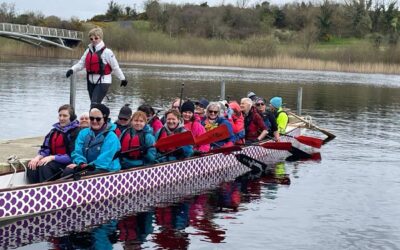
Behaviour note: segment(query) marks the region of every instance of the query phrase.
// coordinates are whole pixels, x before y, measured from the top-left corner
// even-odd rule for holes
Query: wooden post
[[[72,74],[70,77],[70,104],[75,110],[76,98],[76,79],[75,74]],[[73,60],[71,60],[71,66],[74,65]]]
[[[301,116],[302,106],[302,87],[300,87],[298,88],[297,101],[297,113],[300,117]]]
[[[223,80],[221,83],[221,89],[220,98],[221,102],[223,100],[225,100],[225,83]]]

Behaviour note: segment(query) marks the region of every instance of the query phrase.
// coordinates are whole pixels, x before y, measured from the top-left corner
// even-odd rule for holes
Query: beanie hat
[[[195,106],[194,106],[193,102],[190,101],[186,101],[182,104],[181,108],[181,112],[183,112],[181,113],[189,111],[193,113],[194,113]]]
[[[105,120],[109,117],[110,113],[110,111],[108,107],[103,104],[100,104],[96,103],[91,105],[91,109],[89,110],[91,110],[95,108],[99,110],[100,110],[103,115],[103,116],[105,119]]]
[[[247,97],[249,98],[253,101],[255,101],[255,97],[256,99],[257,97],[255,93],[250,91],[250,92],[247,93]]]
[[[270,103],[273,107],[277,109],[281,107],[282,105],[282,98],[280,97],[273,97],[270,101]]]
[[[209,101],[207,99],[203,98],[202,98],[198,101],[194,103],[197,105],[199,105],[204,108],[207,108],[208,104],[209,106]]]
[[[130,107],[129,108],[129,104],[125,104],[120,110],[118,116],[118,118],[130,119],[132,115],[132,111]]]
[[[262,103],[266,104],[266,100],[264,98],[258,97],[257,97],[255,101],[255,103],[264,102]]]

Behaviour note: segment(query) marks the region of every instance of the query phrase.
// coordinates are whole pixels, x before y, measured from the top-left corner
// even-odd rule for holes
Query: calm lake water
[[[181,83],[185,83],[184,97],[195,99],[203,96],[216,101],[220,93],[220,81],[226,81],[226,94],[232,99],[240,99],[249,91],[268,98],[277,95],[283,96],[286,107],[296,110],[297,87],[303,87],[303,114],[311,115],[316,124],[333,132],[338,137],[321,148],[321,161],[287,162],[278,165],[283,167],[291,180],[291,185],[276,184],[272,178],[247,174],[240,176],[226,176],[217,183],[184,184],[176,189],[153,195],[155,200],[147,206],[139,206],[141,197],[124,197],[138,202],[128,209],[116,201],[83,210],[66,211],[61,214],[50,214],[47,224],[39,217],[42,224],[37,230],[27,228],[10,230],[10,237],[0,239],[0,248],[43,249],[69,249],[95,247],[102,249],[137,249],[141,248],[172,249],[385,249],[400,249],[400,155],[400,75],[372,75],[301,71],[150,65],[121,65],[129,81],[128,88],[120,88],[116,81],[105,103],[111,107],[112,117],[116,117],[119,109],[125,103],[130,103],[134,109],[144,101],[160,107],[167,107],[171,99],[179,95]],[[43,135],[57,119],[57,110],[60,105],[69,102],[69,81],[64,77],[69,61],[53,60],[30,62],[0,62],[0,140]],[[78,74],[77,113],[87,111],[89,104],[83,74]],[[83,211],[90,214],[92,223],[82,223]],[[31,227],[39,223],[31,220]],[[319,132],[312,135],[323,136]]]

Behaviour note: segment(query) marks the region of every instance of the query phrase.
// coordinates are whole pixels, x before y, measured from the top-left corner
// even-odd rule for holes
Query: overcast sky
[[[72,17],[76,17],[85,20],[99,14],[104,14],[106,11],[110,0],[0,0],[0,3],[14,3],[17,14],[21,14],[28,11],[40,12],[46,16],[54,15],[64,19],[69,19]],[[163,0],[160,2],[176,3],[180,4],[187,3],[199,4],[205,2],[212,6],[230,3],[235,5],[238,0]],[[132,7],[135,5],[136,10],[141,11],[143,10],[145,0],[113,0],[120,5],[127,5]],[[269,3],[276,4],[284,2],[292,2],[296,0],[270,0]],[[256,3],[262,2],[264,0],[244,0],[249,2],[250,6]]]

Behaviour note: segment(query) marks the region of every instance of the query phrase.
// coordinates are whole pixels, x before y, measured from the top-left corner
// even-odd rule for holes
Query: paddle
[[[201,135],[194,138],[195,142],[195,145],[199,146],[209,144],[223,140],[229,138],[230,136],[229,130],[225,124],[218,126],[218,127],[207,132]]]
[[[266,141],[268,142],[261,143],[257,146],[260,146],[264,148],[270,149],[281,150],[285,150],[289,151],[293,147],[291,142],[280,142]]]
[[[184,87],[184,83],[182,83],[181,88],[180,97],[179,106],[179,110],[181,110],[183,98]]]
[[[203,155],[215,154],[222,153],[226,155],[231,153],[235,151],[241,151],[242,149],[243,148],[238,145],[233,145],[235,146],[226,147],[216,148],[202,154]]]
[[[71,174],[69,174],[63,177],[58,179],[59,180],[64,180],[68,179],[72,177],[75,179],[73,180],[79,180],[81,174],[87,171],[94,171],[96,169],[94,165],[83,164],[76,166],[73,170],[75,171]]]
[[[309,127],[317,130],[328,136],[324,141],[323,139],[323,144],[325,144],[330,141],[334,139],[336,136],[330,132],[325,129],[321,128],[315,125],[301,117],[297,115],[292,112],[288,111],[287,113],[301,121],[307,124]]]
[[[322,144],[323,144],[323,140],[322,140],[318,138],[301,135],[299,136],[294,136],[286,134],[282,135],[285,136],[290,137],[295,139],[301,143],[308,145],[315,148],[321,148]]]
[[[188,145],[194,145],[195,143],[194,137],[190,131],[186,131],[181,133],[175,134],[159,139],[154,145],[157,149],[161,151],[165,150],[169,148],[176,148]]]
[[[266,164],[247,155],[243,154],[236,154],[235,156],[238,161],[244,165],[248,167],[255,173],[262,172],[266,174],[266,175],[271,174],[275,174],[274,169],[269,166]],[[288,176],[284,176],[283,177],[275,178],[281,180],[277,183],[284,184],[290,184],[290,180]]]

